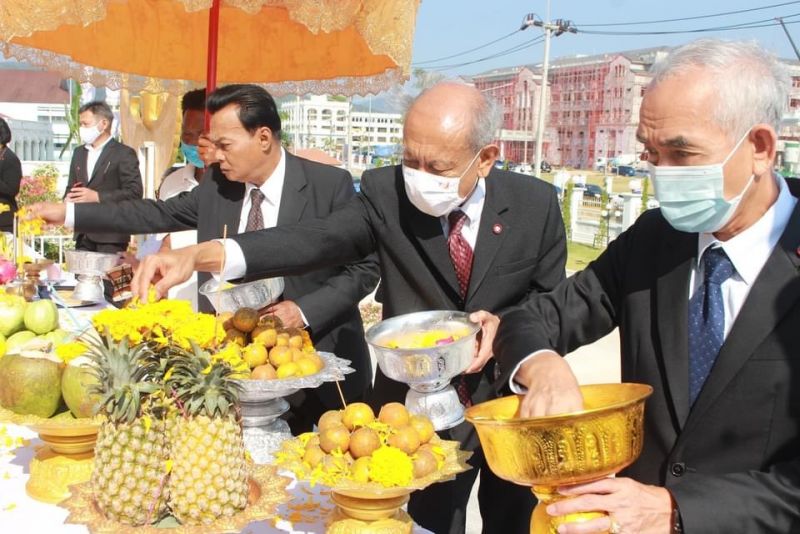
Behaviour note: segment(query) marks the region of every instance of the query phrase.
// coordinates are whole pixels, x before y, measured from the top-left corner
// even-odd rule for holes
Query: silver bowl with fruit
[[[284,291],[284,281],[282,277],[278,277],[237,284],[233,284],[229,282],[220,282],[214,279],[209,280],[200,287],[199,292],[209,300],[217,313],[234,312],[241,308],[252,308],[258,310],[276,301]]]
[[[456,311],[441,310],[411,313],[384,320],[370,328],[365,335],[371,352],[375,357],[382,372],[391,379],[408,384],[410,388],[407,394],[405,404],[410,412],[427,416],[438,430],[451,428],[464,421],[464,410],[455,389],[450,383],[451,379],[464,372],[472,361],[476,347],[476,335],[480,329],[479,325],[470,321],[467,313]]]

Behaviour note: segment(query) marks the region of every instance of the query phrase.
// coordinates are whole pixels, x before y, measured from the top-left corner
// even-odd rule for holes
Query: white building
[[[284,102],[280,110],[289,115],[282,126],[296,149],[321,148],[331,155],[344,160],[345,146],[352,146],[353,157],[351,163],[358,165],[377,152],[385,154],[401,143],[402,137],[402,115],[398,113],[373,112],[356,107],[346,100],[341,100],[322,95],[316,95]]]

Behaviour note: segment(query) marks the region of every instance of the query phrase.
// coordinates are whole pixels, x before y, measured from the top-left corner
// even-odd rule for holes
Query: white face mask
[[[480,150],[471,161],[464,173],[458,177],[444,177],[402,165],[406,193],[413,205],[422,212],[435,217],[439,217],[447,215],[461,205],[472,192],[463,197],[459,195],[458,188],[462,178],[468,172],[479,155]],[[474,183],[477,185],[478,177]]]
[[[740,193],[730,200],[724,198],[724,166],[751,132],[748,130],[722,162],[717,164],[689,166],[655,166],[648,162],[649,171],[652,178],[656,197],[659,202],[662,215],[677,230],[692,233],[712,233],[720,230],[729,222],[745,193],[753,182],[754,176],[750,177],[746,185]]]
[[[99,131],[97,123],[96,125],[85,127],[81,126],[79,130],[81,142],[87,145],[93,144],[101,134],[102,132]]]

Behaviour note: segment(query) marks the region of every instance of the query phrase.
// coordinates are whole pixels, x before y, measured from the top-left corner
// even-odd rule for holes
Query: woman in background
[[[0,118],[0,204],[5,204],[9,206],[11,210],[0,213],[0,231],[12,232],[13,228],[13,217],[17,210],[16,197],[19,191],[22,175],[21,164],[19,159],[13,151],[8,146],[11,140],[11,131],[7,123],[4,119]]]

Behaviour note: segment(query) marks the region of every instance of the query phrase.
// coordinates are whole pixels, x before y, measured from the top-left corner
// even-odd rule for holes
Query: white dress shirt
[[[89,144],[84,145],[88,152],[87,157],[87,177],[88,181],[91,181],[93,172],[97,162],[103,150],[108,143],[112,138],[110,135],[101,145],[96,148]],[[88,184],[83,184],[85,188]]]
[[[246,229],[251,206],[251,192],[258,187],[264,195],[264,200],[261,205],[262,214],[263,216],[264,228],[271,228],[277,226],[278,215],[285,178],[286,159],[284,150],[281,146],[281,153],[279,162],[274,171],[260,187],[251,183],[247,183],[239,224],[238,233],[244,233]]]
[[[462,227],[461,234],[469,244],[473,251],[475,250],[482,212],[485,199],[485,179],[480,177],[473,192],[459,209],[465,213],[467,218]],[[448,216],[444,216],[440,218],[445,237],[449,236],[449,223]]]
[[[786,228],[797,201],[791,194],[785,181],[777,175],[775,178],[779,188],[779,194],[776,200],[758,221],[745,230],[728,240],[721,243],[712,233],[698,233],[697,260],[693,265],[690,275],[689,293],[686,301],[691,298],[703,282],[703,273],[702,254],[709,247],[716,245],[721,246],[728,256],[735,269],[734,274],[721,285],[725,317],[724,338],[728,335],[754,283]],[[517,364],[508,382],[514,393],[523,393],[527,390],[514,380],[522,364],[539,353],[549,352],[549,348],[535,351]]]

